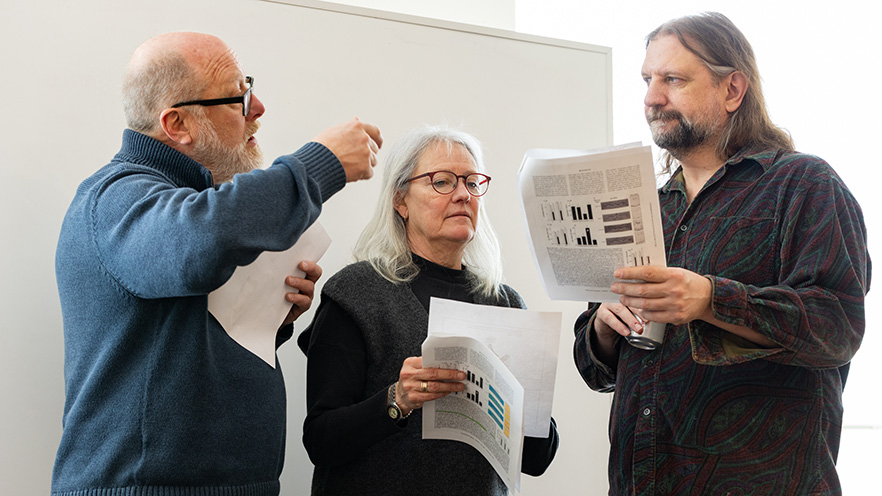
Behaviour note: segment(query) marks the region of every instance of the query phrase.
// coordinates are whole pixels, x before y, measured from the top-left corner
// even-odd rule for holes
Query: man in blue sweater
[[[169,33],[149,40],[137,49],[125,74],[123,95],[127,124],[120,153],[80,185],[64,220],[56,253],[56,274],[64,322],[66,399],[62,435],[53,474],[53,495],[277,495],[285,450],[286,397],[282,373],[233,341],[207,309],[207,295],[229,279],[236,267],[251,263],[263,250],[287,250],[318,217],[323,202],[349,182],[370,177],[382,139],[377,128],[356,119],[326,130],[295,153],[280,157],[268,169],[258,169],[262,159],[254,135],[264,108],[230,48],[217,37],[195,33]],[[287,295],[292,305],[287,324],[309,308],[320,267],[304,262],[305,279],[287,277],[288,284],[302,293]],[[292,329],[283,327],[276,344],[289,338]]]

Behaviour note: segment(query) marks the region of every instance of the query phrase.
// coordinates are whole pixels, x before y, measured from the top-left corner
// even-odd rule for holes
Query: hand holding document
[[[488,460],[512,492],[519,489],[523,436],[548,437],[559,344],[561,312],[535,312],[522,309],[471,304],[431,297],[429,315],[428,336],[422,347],[423,367],[436,367],[462,370],[467,373],[466,390],[423,404],[423,439],[449,439],[464,442],[476,448]]]
[[[482,453],[511,491],[519,490],[519,486],[523,441],[524,388],[502,362],[490,349],[475,338],[460,336],[443,336],[430,334],[422,345],[423,366],[461,370],[467,373],[466,389],[424,404],[422,413],[423,439],[447,439],[467,443]]]
[[[531,248],[549,299],[602,302],[618,302],[619,296],[609,291],[615,269],[626,266],[650,265],[665,266],[664,240],[652,156],[650,147],[634,144],[592,151],[556,150],[528,150],[517,176]]]
[[[287,275],[301,277],[305,275],[297,266],[303,260],[318,261],[330,245],[330,238],[322,226],[316,222],[302,234],[297,243],[290,249],[280,252],[263,252],[253,263],[238,268],[227,282],[208,296],[208,310],[234,340],[275,368],[276,334],[292,305],[285,300],[285,294],[293,290],[283,283]]]
[[[524,409],[525,435],[535,437],[547,437],[551,415],[557,366],[562,316],[561,312],[539,312],[522,309],[472,304],[433,297],[430,301],[428,335],[445,335],[465,336],[474,338],[489,348],[515,376],[525,390]]]

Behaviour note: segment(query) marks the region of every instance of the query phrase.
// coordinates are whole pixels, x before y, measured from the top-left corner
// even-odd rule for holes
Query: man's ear
[[[180,145],[187,145],[191,144],[193,140],[192,131],[190,127],[191,120],[186,118],[188,116],[186,112],[175,108],[168,108],[163,111],[160,116],[160,126],[164,134],[172,141]]]
[[[727,83],[726,110],[730,113],[734,112],[740,107],[749,86],[749,80],[743,72],[739,71],[735,71],[727,77]]]

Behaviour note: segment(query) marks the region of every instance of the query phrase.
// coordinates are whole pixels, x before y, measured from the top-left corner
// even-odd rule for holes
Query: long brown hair
[[[718,80],[736,71],[740,71],[747,77],[749,84],[741,106],[730,115],[717,148],[718,156],[729,158],[747,144],[763,147],[779,148],[790,151],[795,150],[792,138],[787,131],[773,124],[768,114],[761,87],[761,82],[753,49],[741,31],[724,15],[714,12],[707,12],[699,14],[686,16],[666,22],[646,36],[646,46],[659,36],[675,35],[683,46],[705,63]],[[665,172],[669,172],[676,159],[664,151]]]

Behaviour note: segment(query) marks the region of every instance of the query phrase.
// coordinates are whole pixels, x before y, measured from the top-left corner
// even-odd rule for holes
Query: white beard
[[[219,137],[216,127],[207,119],[200,119],[200,133],[195,143],[191,158],[199,162],[211,172],[215,184],[230,182],[235,174],[249,172],[258,168],[263,164],[263,156],[259,146],[247,147],[244,140],[240,143],[231,147],[224,144]],[[255,121],[249,128],[247,135],[250,136],[254,134],[259,126]]]

